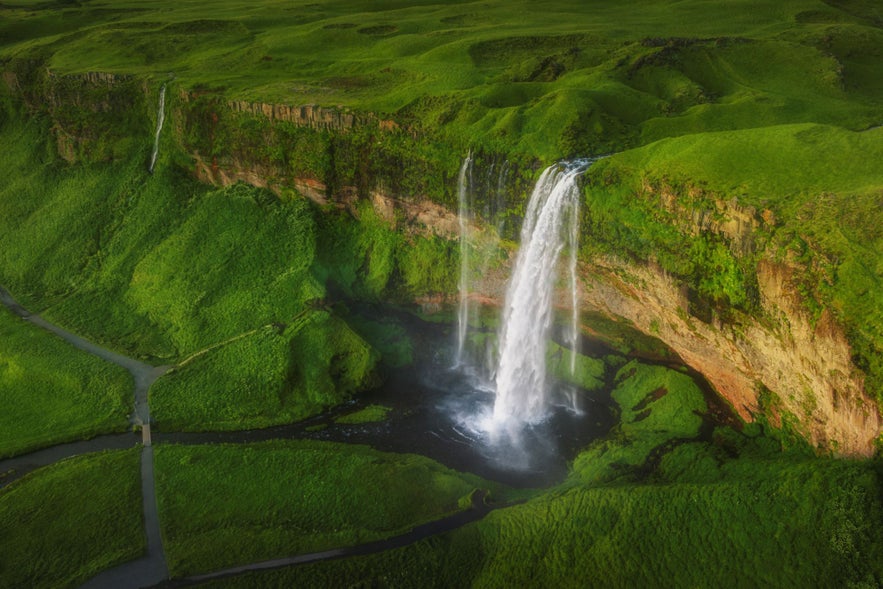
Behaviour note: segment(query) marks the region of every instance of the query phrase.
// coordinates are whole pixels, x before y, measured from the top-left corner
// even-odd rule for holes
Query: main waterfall
[[[553,303],[559,256],[566,247],[570,250],[571,304],[575,307],[569,338],[576,342],[576,256],[580,192],[576,180],[589,164],[587,159],[552,166],[543,172],[530,198],[521,233],[521,243],[507,290],[502,319],[496,375],[496,395],[490,429],[511,428],[541,422],[548,413],[548,386],[546,368],[547,345],[553,318]]]

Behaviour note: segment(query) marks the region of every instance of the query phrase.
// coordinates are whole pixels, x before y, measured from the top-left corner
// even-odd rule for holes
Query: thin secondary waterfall
[[[500,351],[496,375],[496,396],[493,413],[493,425],[538,423],[546,416],[547,405],[546,352],[553,315],[552,310],[559,255],[568,246],[571,253],[571,302],[576,309],[576,255],[578,228],[579,189],[576,182],[589,163],[581,160],[551,167],[544,171],[530,198],[521,233],[521,244],[507,291],[500,338]],[[575,368],[575,356],[570,363]]]
[[[153,149],[149,166],[148,173],[153,173],[158,154],[160,134],[164,123],[164,106],[166,85],[163,84],[160,91],[157,118],[157,122]]]
[[[462,363],[469,318],[469,279],[470,275],[469,256],[469,224],[470,214],[469,199],[471,187],[472,155],[470,151],[460,168],[458,180],[458,189],[459,209],[458,214],[460,237],[460,256],[459,301],[457,335],[457,346],[456,365]]]
[[[575,211],[571,215],[570,230],[568,246],[570,250],[569,269],[571,304],[571,319],[570,330],[567,336],[568,342],[571,346],[570,361],[570,370],[571,376],[575,376],[575,369],[579,328],[578,284],[577,275],[578,245],[579,226],[578,199],[577,199]]]

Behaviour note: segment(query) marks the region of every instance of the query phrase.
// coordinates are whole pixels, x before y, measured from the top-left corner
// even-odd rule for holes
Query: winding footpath
[[[169,370],[169,366],[155,367],[101,347],[46,320],[22,307],[6,289],[0,286],[0,302],[16,315],[29,322],[57,335],[75,347],[126,369],[132,374],[134,381],[134,413],[129,417],[132,424],[141,427],[142,435],[141,469],[142,507],[147,540],[147,552],[143,557],[104,571],[82,586],[91,589],[136,589],[157,584],[169,577],[161,536],[155,486],[153,452],[150,434],[150,419],[148,399],[149,388],[159,377]],[[119,447],[129,447],[131,437],[124,434],[119,436],[102,436],[86,442],[77,442],[39,451],[18,459],[18,464],[42,466],[63,458],[87,451]],[[2,463],[2,467],[15,466],[13,459]]]
[[[134,381],[134,409],[129,422],[141,428],[141,466],[142,506],[147,542],[147,551],[143,557],[103,571],[82,585],[82,589],[139,589],[147,587],[183,587],[214,579],[230,577],[244,573],[380,552],[405,546],[426,538],[450,531],[483,518],[493,510],[509,506],[513,503],[487,505],[487,491],[473,493],[471,507],[435,521],[416,526],[406,533],[382,540],[320,552],[297,555],[252,563],[179,579],[170,579],[162,541],[156,494],[148,396],[150,386],[173,366],[156,367],[109,350],[49,322],[21,306],[7,290],[0,285],[0,303],[21,318],[59,336],[76,348],[123,367],[132,374]],[[87,440],[57,445],[20,456],[0,461],[0,471],[14,470],[15,474],[4,478],[4,485],[32,470],[75,455],[109,449],[128,448],[137,444],[137,437],[131,434],[110,434]]]

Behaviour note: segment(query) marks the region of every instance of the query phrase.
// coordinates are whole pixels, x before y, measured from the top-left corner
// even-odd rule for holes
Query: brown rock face
[[[793,282],[796,268],[772,261],[761,262],[758,273],[764,314],[763,320],[741,315],[738,325],[718,322],[707,324],[690,316],[685,290],[658,269],[607,259],[583,268],[584,283],[583,302],[586,306],[630,321],[639,329],[660,338],[682,357],[685,362],[700,372],[745,420],[752,421],[762,410],[774,422],[783,411],[794,415],[804,436],[818,448],[842,455],[869,456],[874,452],[873,440],[879,434],[881,423],[877,408],[864,392],[863,375],[852,366],[850,348],[843,330],[828,311],[813,326],[801,310]],[[760,406],[765,388],[773,401],[771,405]]]

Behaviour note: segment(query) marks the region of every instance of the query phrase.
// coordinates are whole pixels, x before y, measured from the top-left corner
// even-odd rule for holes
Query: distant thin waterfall
[[[164,113],[164,106],[166,85],[163,84],[160,91],[157,117],[157,121],[154,144],[148,171],[153,174],[153,172],[158,154],[160,134],[163,126],[165,116]]]
[[[553,317],[552,308],[559,256],[566,245],[571,251],[572,301],[576,297],[575,261],[577,245],[579,192],[576,180],[590,162],[581,160],[551,167],[543,172],[529,200],[521,234],[521,243],[507,290],[500,337],[500,351],[496,375],[496,396],[493,414],[493,424],[536,423],[546,417],[547,403],[546,352]],[[575,367],[575,357],[570,363]],[[569,219],[569,230],[565,230]]]
[[[458,180],[458,191],[459,207],[458,214],[460,237],[460,258],[459,301],[457,335],[457,345],[456,364],[462,364],[469,319],[469,280],[470,276],[469,253],[470,242],[469,229],[470,214],[469,199],[471,190],[472,156],[471,150],[461,165]]]

